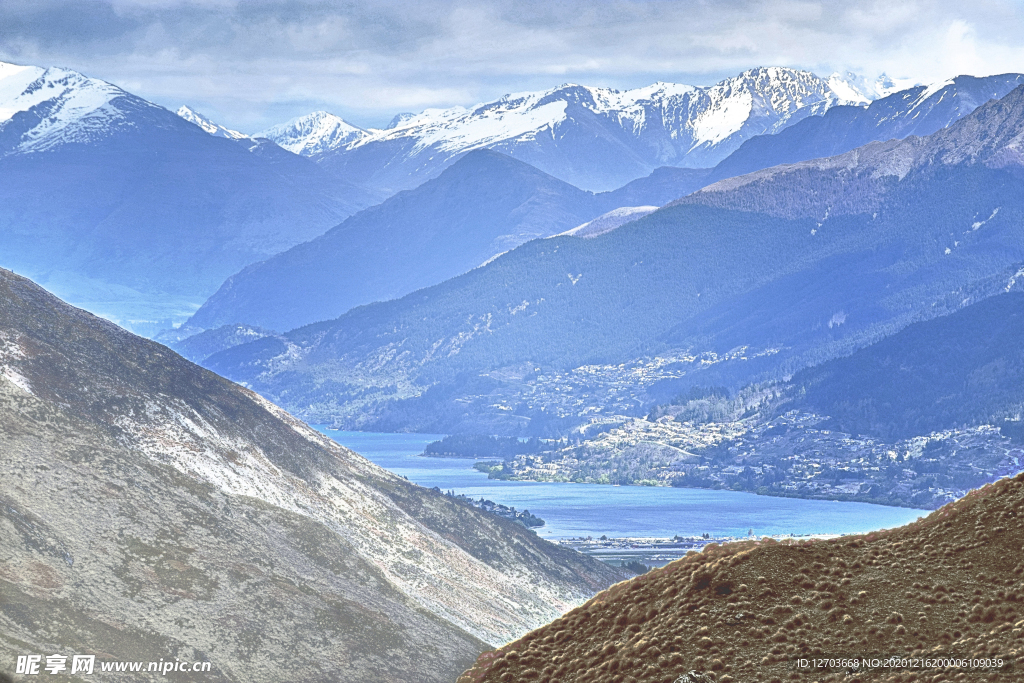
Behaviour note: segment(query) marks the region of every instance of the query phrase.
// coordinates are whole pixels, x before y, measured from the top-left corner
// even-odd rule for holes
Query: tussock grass
[[[482,656],[458,683],[534,681],[541,683],[672,683],[688,675],[692,681],[927,681],[961,680],[960,671],[872,671],[851,678],[842,672],[797,672],[792,664],[797,657],[885,655],[987,657],[998,655],[1008,663],[1001,673],[968,673],[975,680],[1024,681],[1024,474],[979,489],[914,523],[897,529],[824,541],[777,542],[767,539],[709,546],[655,571],[612,586],[584,605],[522,639]]]

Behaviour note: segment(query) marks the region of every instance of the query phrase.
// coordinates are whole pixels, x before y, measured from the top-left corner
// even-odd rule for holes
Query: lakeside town
[[[719,423],[680,422],[669,415],[655,419],[629,418],[605,421],[606,430],[573,445],[558,441],[553,449],[519,454],[504,460],[477,464],[493,478],[519,480],[728,489],[768,495],[854,501],[933,509],[964,495],[970,489],[1021,470],[1024,448],[990,425],[942,431],[895,442],[823,429],[824,416],[792,411],[764,422],[755,417]]]

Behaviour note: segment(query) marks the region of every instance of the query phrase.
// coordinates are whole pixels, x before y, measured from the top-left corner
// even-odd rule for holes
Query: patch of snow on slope
[[[4,365],[0,370],[0,376],[2,376],[28,394],[33,394],[32,388],[28,380],[17,372],[12,368]]]
[[[749,93],[743,93],[727,96],[722,93],[714,93],[713,98],[713,107],[708,109],[693,119],[692,126],[694,138],[693,148],[705,144],[714,144],[720,142],[739,130],[751,115],[753,108],[753,96]]]
[[[534,134],[565,119],[566,101],[556,101],[537,106],[520,102],[511,103],[506,107],[482,107],[453,121],[442,119],[443,125],[428,124],[418,137],[417,150],[437,145],[444,151],[460,151],[473,149],[505,140]]]
[[[620,227],[625,224],[643,217],[657,210],[658,206],[639,206],[635,207],[620,207],[606,213],[588,222],[554,236],[574,236],[584,238],[592,238],[607,233]]]
[[[946,87],[955,85],[952,79],[947,80],[930,84],[924,89],[918,97],[914,106],[916,107]]]
[[[38,67],[16,65],[8,63],[0,62],[0,123],[7,121],[20,111],[24,111],[43,100],[43,93],[36,93],[34,97],[26,96],[25,92],[31,84],[41,76],[45,70]]]
[[[829,76],[827,83],[831,89],[840,99],[845,100],[851,104],[865,105],[870,103],[873,100],[862,90],[863,86],[858,84],[858,77],[851,72],[840,74],[837,72]]]
[[[988,218],[984,220],[975,222],[971,226],[971,230],[976,231],[988,222],[992,220],[999,212],[1001,207],[996,207]]]
[[[1024,278],[1024,268],[1021,268],[1011,277],[1005,289],[1007,293],[1011,291],[1020,279]]]
[[[841,74],[837,72],[829,76],[828,83],[832,90],[842,99],[846,99],[848,104],[858,104],[865,105],[874,100],[886,97],[896,92],[917,86],[919,84],[911,79],[894,79],[883,73],[873,80],[848,72]]]

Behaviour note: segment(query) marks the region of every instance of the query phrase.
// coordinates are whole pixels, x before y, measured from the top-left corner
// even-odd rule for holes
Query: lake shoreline
[[[314,425],[319,431],[379,465],[419,485],[465,495],[474,499],[484,498],[540,517],[547,523],[536,531],[540,537],[553,541],[583,537],[642,538],[698,537],[707,533],[711,538],[744,537],[751,531],[758,536],[861,533],[908,524],[929,511],[863,503],[768,496],[730,490],[493,480],[471,466],[476,459],[420,457],[426,444],[440,439],[443,435],[406,434],[336,431]]]

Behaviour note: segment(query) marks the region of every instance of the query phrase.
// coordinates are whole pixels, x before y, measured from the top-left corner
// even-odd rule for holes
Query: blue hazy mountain
[[[137,329],[147,320],[188,317],[232,272],[319,234],[352,213],[376,201],[378,196],[331,176],[323,168],[268,141],[217,137],[179,116],[108,83],[72,71],[0,64],[0,225],[0,263],[33,278],[69,300]]]
[[[793,163],[841,153],[870,142],[931,134],[975,110],[980,104],[1001,97],[1024,79],[1020,74],[980,78],[962,76],[943,83],[906,89],[864,106],[833,106],[822,116],[809,117],[775,134],[752,137],[713,169],[663,167],[620,188],[595,196],[595,210],[607,211],[618,207],[661,206],[697,191],[714,181],[784,163]],[[412,290],[408,287],[387,286],[401,281],[408,265],[385,277],[377,276],[383,285],[345,288],[332,283],[338,272],[346,269],[352,233],[341,233],[330,240],[294,248],[292,253],[257,266],[232,278],[201,310],[193,322],[203,328],[238,322],[263,326],[288,323],[287,328],[334,317],[354,305],[392,298]],[[294,131],[315,130],[326,125],[322,117],[310,120],[307,126],[292,125],[290,138],[281,133],[283,141],[300,149],[310,143],[311,135],[297,136]],[[422,288],[467,270],[487,258],[478,255],[462,261],[462,269],[440,269],[437,279],[420,278],[415,282]],[[392,247],[384,242],[396,240],[393,234],[366,224],[362,234],[380,233],[381,244],[370,247],[383,257]],[[382,258],[360,261],[368,269],[388,270],[389,263]],[[407,236],[424,227],[416,221],[402,230]],[[330,119],[331,131],[345,124],[341,120]],[[359,131],[345,129],[348,141]],[[366,255],[366,246],[358,246],[358,253]],[[504,251],[494,247],[492,254]],[[286,259],[291,267],[280,265]]]
[[[777,350],[768,364],[751,364],[747,374],[729,378],[737,384],[751,380],[754,372],[781,372],[850,352],[912,322],[958,309],[965,301],[1002,291],[1024,260],[1024,154],[1024,86],[929,137],[871,144],[842,156],[771,169],[716,184],[634,222],[592,239],[565,237],[532,241],[469,273],[396,300],[356,308],[340,318],[223,351],[207,359],[208,366],[316,419],[345,414],[355,401],[363,411],[400,415],[403,407],[419,401],[423,415],[444,406],[422,406],[434,396],[452,406],[466,392],[486,392],[502,369],[525,364],[565,369],[592,363],[614,363],[675,348],[724,351],[742,345]],[[416,429],[417,423],[395,419],[390,424]]]
[[[537,237],[546,237],[577,226],[604,212],[607,202],[507,156],[487,149],[467,153],[438,177],[353,216],[321,236],[247,268],[230,278],[196,313],[188,324],[198,328],[213,328],[238,322],[279,330],[337,317],[357,305],[396,298],[466,272],[500,253]]]

